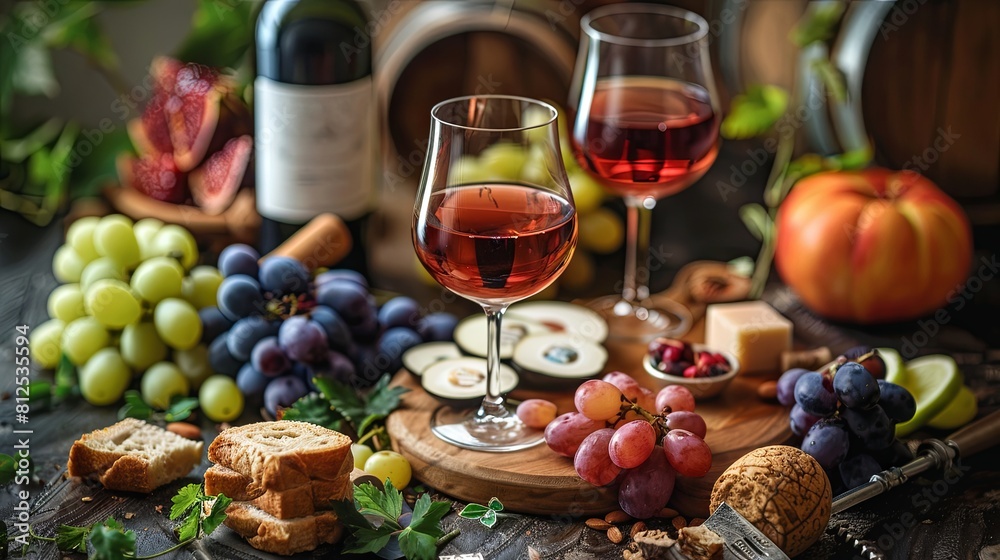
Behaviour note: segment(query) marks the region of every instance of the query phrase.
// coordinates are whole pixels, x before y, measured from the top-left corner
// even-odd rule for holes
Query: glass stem
[[[625,268],[622,297],[626,301],[632,304],[640,303],[649,298],[648,279],[648,267],[644,266],[649,253],[649,247],[651,212],[655,202],[652,198],[634,197],[625,197],[626,212],[626,249]]]
[[[487,316],[488,333],[487,366],[487,373],[486,394],[476,415],[476,420],[482,420],[488,417],[506,417],[509,413],[504,404],[504,400],[501,394],[500,369],[501,323],[503,315],[507,308],[506,304],[498,306],[483,306]]]

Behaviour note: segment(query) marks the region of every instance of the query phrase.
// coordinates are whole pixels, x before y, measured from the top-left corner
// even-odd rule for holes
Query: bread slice
[[[226,510],[227,515],[224,524],[246,539],[256,549],[275,554],[288,555],[313,550],[321,544],[332,544],[338,542],[343,536],[344,530],[335,513],[328,511],[318,514],[282,520],[246,502],[234,501]]]
[[[68,471],[70,476],[86,476],[97,473],[101,482],[107,489],[145,493],[150,493],[156,488],[186,475],[201,462],[203,442],[195,442],[138,419],[127,418],[109,427],[85,434],[73,444],[69,454]]]
[[[267,490],[253,483],[252,479],[220,465],[214,465],[207,470],[204,477],[206,494],[212,495],[223,494],[237,501],[247,502],[280,519],[287,519],[311,515],[317,511],[329,509],[331,501],[349,499],[353,498],[353,485],[348,472],[333,481],[315,480],[310,483],[283,491]]]
[[[221,465],[246,476],[263,489],[282,491],[308,484],[313,480],[335,481],[342,473],[345,461],[352,461],[350,450],[351,440],[347,436],[315,424],[295,421],[275,421],[255,423],[227,429],[218,435],[209,447],[208,456],[213,463]]]

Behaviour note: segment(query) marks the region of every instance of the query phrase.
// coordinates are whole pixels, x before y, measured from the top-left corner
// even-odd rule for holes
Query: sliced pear
[[[956,362],[951,357],[944,355],[929,355],[906,362],[902,375],[898,375],[891,381],[904,387],[912,394],[916,402],[916,412],[911,420],[896,425],[896,437],[904,437],[927,423],[947,407],[955,398],[963,385],[963,379]]]
[[[973,419],[976,415],[978,411],[977,400],[975,395],[969,387],[963,385],[959,390],[956,396],[944,409],[930,420],[927,425],[934,428],[941,429],[955,429],[964,425]]]
[[[899,379],[905,374],[905,366],[902,357],[895,349],[889,348],[876,348],[877,351],[883,360],[885,367],[885,377],[886,381],[897,384]]]

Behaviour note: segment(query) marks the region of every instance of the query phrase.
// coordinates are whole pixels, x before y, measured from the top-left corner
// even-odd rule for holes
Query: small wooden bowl
[[[717,352],[724,356],[731,366],[731,370],[723,375],[709,377],[691,378],[675,375],[658,370],[654,364],[651,357],[647,352],[643,357],[643,366],[646,372],[661,383],[661,387],[669,385],[681,385],[689,389],[696,399],[707,399],[715,397],[722,393],[739,372],[740,365],[736,357],[727,351]],[[702,344],[692,344],[694,351],[704,351],[709,349]]]

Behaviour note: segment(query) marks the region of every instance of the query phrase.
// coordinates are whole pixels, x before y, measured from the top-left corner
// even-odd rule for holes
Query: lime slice
[[[955,398],[939,413],[928,422],[928,426],[939,429],[955,429],[962,426],[970,421],[976,416],[978,410],[976,396],[969,387],[963,385],[958,392]]]
[[[896,437],[904,437],[924,425],[948,406],[955,398],[963,385],[963,380],[956,363],[949,355],[929,355],[906,362],[902,375],[896,375],[897,379],[893,382],[903,386],[912,394],[916,402],[916,411],[912,419],[896,426]]]
[[[886,381],[896,384],[902,384],[897,381],[905,374],[905,367],[901,356],[895,349],[889,348],[877,348],[876,350],[882,358],[885,365],[885,377]]]

